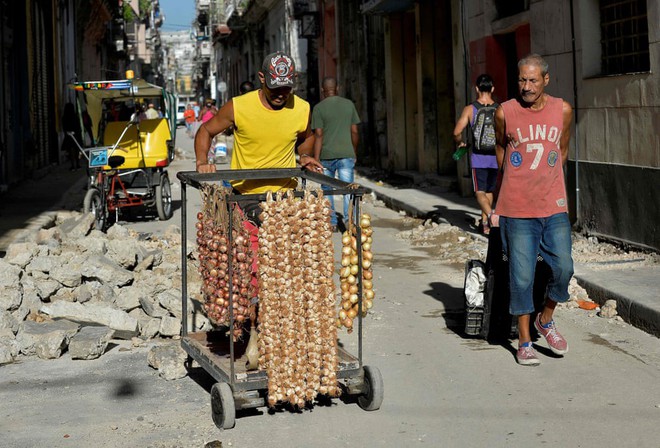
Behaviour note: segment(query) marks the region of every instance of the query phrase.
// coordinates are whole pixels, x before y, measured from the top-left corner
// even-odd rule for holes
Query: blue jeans
[[[571,227],[567,213],[560,213],[544,218],[516,218],[500,217],[500,230],[502,238],[503,249],[509,261],[510,314],[515,316],[534,313],[533,292],[537,255],[541,255],[550,268],[552,275],[546,290],[546,297],[556,302],[565,302],[569,299],[568,286],[573,273],[573,262],[571,252]]]
[[[341,158],[339,159],[322,159],[321,162],[324,168],[324,175],[334,178],[337,177],[342,181],[350,183],[354,183],[354,169],[356,158]],[[343,220],[347,221],[348,217],[349,201],[349,195],[343,195]],[[334,203],[334,196],[328,196],[332,208],[331,221],[331,225],[336,226],[337,224],[337,218]],[[323,185],[322,190],[329,190],[331,187]]]

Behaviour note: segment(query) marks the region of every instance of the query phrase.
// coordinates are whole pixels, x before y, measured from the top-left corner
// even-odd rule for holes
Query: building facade
[[[656,189],[660,184],[660,97],[660,3],[648,0],[533,0],[529,1],[453,0],[454,22],[459,32],[454,33],[453,47],[455,55],[454,76],[458,81],[455,90],[457,117],[461,106],[471,100],[467,89],[481,72],[489,72],[495,80],[497,98],[501,100],[514,97],[517,87],[517,59],[530,52],[541,54],[550,64],[550,83],[546,91],[567,101],[574,107],[574,124],[567,173],[567,183],[571,200],[571,216],[576,226],[589,234],[660,251],[660,232],[656,223],[660,219]]]
[[[129,1],[99,0],[28,0],[17,4],[4,0],[0,0],[0,191],[27,178],[46,172],[53,165],[60,164],[66,156],[60,150],[63,135],[61,119],[66,102],[75,102],[75,95],[68,85],[77,80],[123,79],[128,68],[135,71],[136,75],[157,83],[162,82],[161,50],[158,29],[162,23],[158,0],[133,0]]]

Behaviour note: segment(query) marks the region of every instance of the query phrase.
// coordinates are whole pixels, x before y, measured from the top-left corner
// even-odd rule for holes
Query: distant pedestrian
[[[340,180],[350,183],[354,182],[354,168],[357,156],[357,148],[359,140],[358,126],[360,119],[352,101],[338,96],[338,86],[335,77],[325,77],[322,82],[322,92],[325,98],[318,104],[313,109],[311,126],[315,133],[314,156],[324,166],[324,174],[333,178],[338,176]],[[330,196],[330,202],[332,207],[331,224],[340,231],[334,203],[334,198]],[[349,196],[343,195],[343,221],[348,220]]]
[[[146,119],[154,119],[159,118],[159,113],[155,108],[155,107],[153,103],[149,103],[146,111],[145,114]]]
[[[184,112],[184,120],[186,128],[187,133],[189,137],[192,137],[192,128],[193,124],[195,121],[195,113],[193,109],[191,104],[188,104]]]
[[[204,107],[200,110],[198,115],[197,120],[205,123],[211,119],[215,114],[218,109],[213,106],[213,102],[211,99],[207,99],[204,104]]]
[[[254,84],[250,81],[245,81],[240,84],[239,89],[240,94],[242,95],[251,91],[255,89],[255,88]]]
[[[84,147],[94,146],[95,142],[93,130],[93,123],[91,117],[86,109],[82,111],[82,121],[85,135],[84,140]]]
[[[467,140],[472,142],[471,147],[471,164],[473,185],[477,202],[481,210],[481,218],[479,226],[483,234],[488,235],[490,231],[488,217],[492,209],[493,195],[496,185],[498,169],[495,148],[494,113],[499,105],[491,98],[494,91],[493,79],[487,74],[483,74],[477,77],[475,88],[478,99],[464,108],[457,122],[453,132],[454,140],[459,148],[466,147],[466,143],[462,136],[464,130],[469,126],[470,131]]]
[[[540,55],[531,54],[518,61],[518,79],[519,97],[505,102],[497,109],[495,116],[498,163],[502,172],[502,178],[491,219],[493,226],[499,223],[503,247],[509,263],[510,313],[518,317],[519,345],[516,358],[520,365],[538,365],[540,362],[532,345],[530,331],[530,314],[535,311],[533,293],[537,255],[541,255],[553,273],[547,286],[544,308],[534,319],[534,326],[545,339],[551,351],[558,355],[567,353],[568,345],[555,326],[553,315],[556,304],[569,300],[568,286],[573,273],[573,262],[571,252],[571,227],[568,216],[566,191],[563,167],[567,160],[571,132],[572,108],[566,101],[548,95],[544,91],[549,82],[548,64]]]
[[[70,164],[71,172],[80,168],[80,154],[76,141],[81,145],[83,145],[82,135],[80,127],[80,122],[73,103],[67,102],[64,107],[62,122],[62,129],[64,133],[61,150],[67,154]]]

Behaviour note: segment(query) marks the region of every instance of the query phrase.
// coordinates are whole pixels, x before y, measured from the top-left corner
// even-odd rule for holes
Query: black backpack
[[[494,115],[499,104],[495,103],[488,105],[483,105],[475,101],[473,105],[477,110],[473,123],[471,127],[473,135],[473,144],[472,149],[475,154],[481,154],[494,155],[496,142],[494,124]]]

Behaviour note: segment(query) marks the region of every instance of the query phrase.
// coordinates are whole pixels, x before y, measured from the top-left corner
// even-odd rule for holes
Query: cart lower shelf
[[[267,375],[265,370],[247,370],[245,352],[247,341],[234,342],[234,360],[230,356],[229,339],[220,331],[189,333],[181,339],[181,344],[186,353],[217,381],[211,392],[213,420],[220,429],[228,429],[235,425],[235,410],[262,407],[266,405],[265,394],[259,392],[267,389]],[[339,365],[337,376],[344,393],[358,396],[358,405],[365,410],[378,410],[383,400],[383,380],[377,367],[361,366],[359,360],[341,347],[338,347]]]

